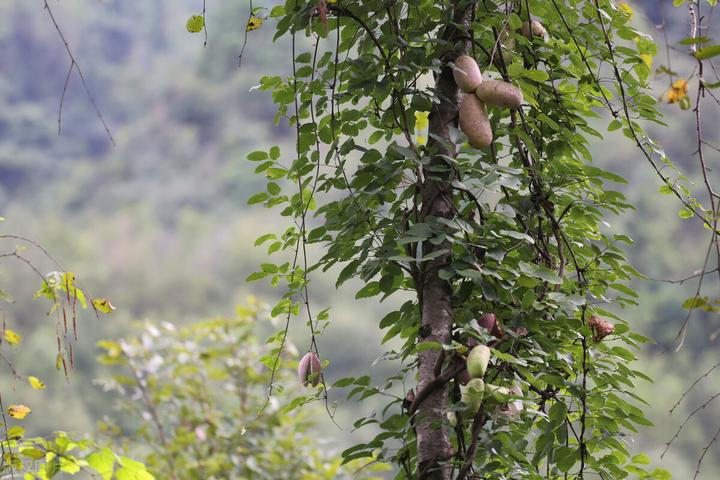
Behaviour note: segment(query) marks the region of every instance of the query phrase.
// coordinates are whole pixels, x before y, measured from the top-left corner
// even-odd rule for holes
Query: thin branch
[[[68,86],[69,78],[74,68],[80,79],[84,90],[98,117],[103,126],[108,137],[113,146],[116,145],[115,141],[108,125],[89,87],[83,72],[75,58],[75,57],[49,5],[47,0],[43,0],[44,4],[44,8],[48,13],[53,25],[61,40],[71,62],[62,93],[58,116],[58,131],[60,134],[61,128],[61,122],[63,105],[65,94]]]

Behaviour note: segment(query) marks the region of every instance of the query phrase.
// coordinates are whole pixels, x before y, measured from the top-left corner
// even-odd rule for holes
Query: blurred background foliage
[[[237,65],[249,12],[247,2],[208,2],[208,46],[204,49],[202,34],[190,35],[184,27],[189,15],[201,13],[202,0],[64,0],[53,8],[118,144],[113,148],[75,76],[71,79],[65,100],[61,133],[58,137],[58,107],[69,61],[41,3],[16,0],[0,4],[0,214],[7,218],[0,231],[28,236],[49,248],[95,295],[108,297],[118,310],[99,319],[83,313],[71,382],[55,371],[54,324],[46,315],[46,305],[29,300],[41,285],[22,264],[3,262],[0,283],[19,301],[2,307],[5,323],[24,336],[24,349],[10,349],[10,357],[20,372],[41,377],[48,387],[40,392],[0,370],[3,393],[34,408],[24,425],[38,435],[56,429],[94,433],[101,418],[129,427],[115,401],[118,393],[101,387],[112,372],[97,361],[96,341],[136,334],[133,322],[169,322],[181,326],[218,315],[229,317],[251,292],[271,303],[282,294],[258,282],[247,286],[243,281],[264,260],[265,248],[252,246],[257,236],[270,230],[284,231],[283,220],[245,202],[265,184],[245,159],[246,153],[275,143],[291,151],[293,138],[286,125],[274,126],[274,108],[266,93],[251,89],[263,74],[287,75],[291,66],[288,45],[273,43],[271,27],[249,32],[242,68]],[[720,326],[716,313],[695,312],[684,350],[673,354],[673,340],[685,317],[682,302],[695,294],[695,283],[672,284],[661,280],[686,278],[702,265],[707,239],[700,222],[680,219],[675,199],[658,193],[658,181],[633,145],[613,131],[592,148],[596,163],[627,178],[628,184],[617,186],[638,209],[611,226],[636,240],[630,251],[633,264],[651,279],[635,283],[640,305],[625,313],[635,329],[659,342],[644,351],[640,368],[656,381],[641,388],[656,427],[637,434],[638,447],[680,479],[692,477],[699,454],[716,429],[720,406],[709,405],[686,429],[662,461],[659,454],[687,414],[719,390],[718,372],[696,387],[671,417],[667,411],[694,379],[719,361],[714,334]],[[377,323],[388,308],[370,301],[353,299],[357,284],[334,290],[332,276],[313,275],[312,300],[319,309],[331,306],[332,323],[321,339],[321,353],[331,362],[326,374],[330,383],[342,376],[368,374],[379,380],[392,372],[392,365],[374,361],[383,354]],[[683,173],[695,182],[701,200],[692,113],[672,103],[662,106],[668,128],[648,127]],[[636,22],[660,43],[653,67],[667,66],[664,37],[674,45],[688,34],[687,10],[673,8],[671,1],[629,1]],[[352,419],[373,409],[373,403],[352,404],[331,391],[331,402],[337,402],[339,429],[318,409],[319,436],[332,438],[338,449],[371,437],[370,430],[353,431]],[[688,76],[694,63],[683,46],[668,50],[674,72]],[[299,352],[308,348],[307,328],[300,319],[290,329]],[[704,460],[702,478],[716,478],[720,468],[720,454]],[[658,99],[670,88],[671,78],[659,72],[653,82]],[[718,110],[706,110],[705,125],[718,125]],[[257,319],[260,337],[273,331],[272,323]],[[706,140],[716,143],[719,131],[707,127]],[[708,292],[718,292],[717,276],[708,278]],[[39,256],[36,261],[43,272],[55,269]]]
[[[251,296],[247,305],[239,306],[233,316],[215,318],[181,326],[166,321],[159,324],[147,323],[140,335],[119,341],[100,341],[99,346],[104,350],[100,363],[114,366],[113,376],[101,382],[105,391],[117,396],[122,422],[107,420],[101,423],[101,434],[113,445],[131,453],[142,460],[155,477],[176,480],[202,480],[214,478],[249,478],[319,480],[380,479],[377,473],[391,470],[391,466],[369,460],[350,462],[344,465],[331,439],[313,434],[310,430],[324,413],[321,405],[291,410],[278,399],[289,393],[278,389],[271,400],[267,400],[267,387],[271,380],[271,370],[258,367],[261,357],[279,346],[279,341],[266,345],[253,335],[260,321],[271,321],[268,311]],[[294,374],[286,369],[278,372],[273,380],[291,385],[291,392],[302,389]],[[299,351],[289,347],[283,354],[286,360],[297,365]]]

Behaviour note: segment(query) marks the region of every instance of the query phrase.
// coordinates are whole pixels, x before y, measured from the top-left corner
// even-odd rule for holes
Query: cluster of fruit
[[[454,79],[459,88],[464,92],[459,108],[459,127],[468,138],[470,144],[476,148],[483,148],[489,146],[493,140],[493,133],[485,107],[486,104],[505,108],[516,109],[523,103],[523,96],[519,88],[508,82],[501,80],[483,80],[479,67],[475,59],[467,55],[460,55],[454,62]],[[545,38],[547,33],[542,24],[536,21],[523,23],[520,33],[527,38]],[[507,30],[503,30],[500,36],[505,54],[515,47],[515,40],[508,34]],[[509,56],[506,61],[510,60]]]

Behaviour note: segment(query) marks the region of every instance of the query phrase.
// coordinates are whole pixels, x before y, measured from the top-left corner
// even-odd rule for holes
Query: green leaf
[[[189,33],[197,33],[202,31],[204,27],[205,23],[204,17],[201,15],[193,15],[187,20],[186,27]]]
[[[564,446],[560,446],[555,450],[554,457],[556,464],[558,468],[561,472],[566,473],[574,466],[578,459],[578,453],[576,449],[571,448]]]
[[[109,448],[104,448],[90,455],[86,459],[90,467],[97,471],[102,476],[103,480],[112,480],[115,458],[114,454]]]
[[[694,56],[699,60],[702,60],[714,57],[720,54],[720,45],[713,45],[698,49]]]
[[[251,161],[260,161],[268,159],[268,155],[267,152],[261,151],[254,151],[247,155],[247,159]]]
[[[683,208],[679,210],[678,214],[680,218],[685,219],[693,218],[695,214],[692,209],[691,209],[687,207],[683,207]]]
[[[521,73],[523,77],[540,83],[544,82],[549,79],[549,75],[546,71],[540,70],[525,70]]]
[[[711,41],[710,37],[700,36],[698,37],[688,37],[680,41],[679,44],[684,45],[689,45],[701,43],[705,43]]]
[[[566,404],[562,402],[555,402],[548,412],[548,418],[551,422],[552,428],[556,428],[562,424],[563,424],[567,416],[568,408]]]
[[[367,298],[377,295],[381,292],[379,282],[373,281],[364,286],[361,290],[358,291],[356,295],[356,299]]]

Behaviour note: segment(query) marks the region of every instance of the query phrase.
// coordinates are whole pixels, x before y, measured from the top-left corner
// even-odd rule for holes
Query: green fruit
[[[476,378],[481,378],[485,375],[492,351],[485,345],[478,345],[471,350],[467,358],[467,369],[471,377]]]
[[[468,412],[474,415],[478,411],[483,400],[485,385],[483,380],[479,378],[474,378],[469,381],[467,385],[461,388],[461,400],[467,407],[467,412]]]

